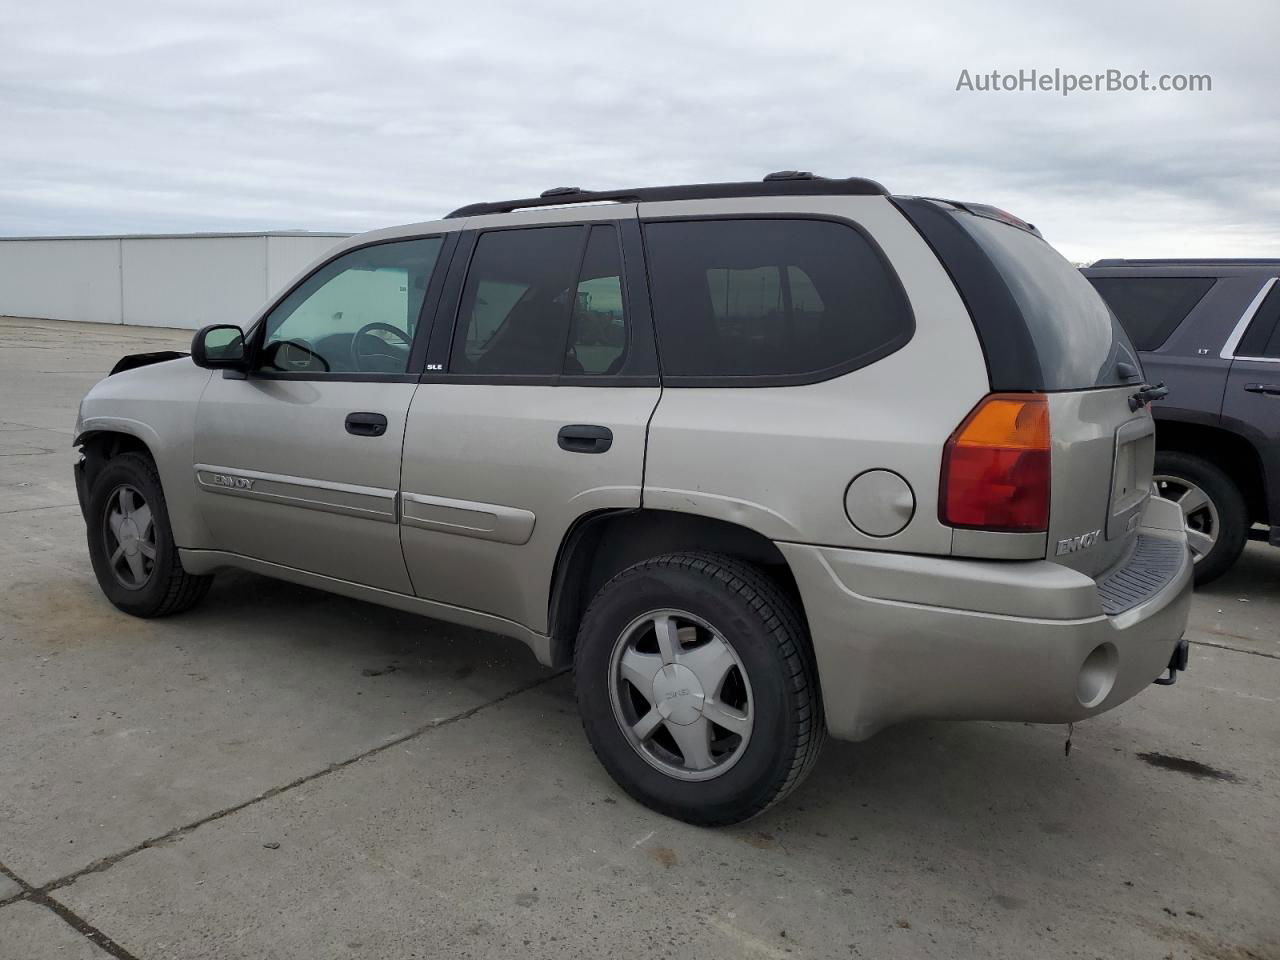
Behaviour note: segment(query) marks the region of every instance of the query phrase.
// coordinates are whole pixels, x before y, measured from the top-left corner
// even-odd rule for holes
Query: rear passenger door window
[[[485,232],[478,239],[465,282],[450,362],[450,372],[482,376],[561,377],[612,375],[619,370],[625,358],[628,340],[619,242],[616,228],[610,224],[589,226],[557,226]]]
[[[485,232],[479,237],[465,283],[450,364],[450,372],[483,375],[554,376],[560,374],[565,359],[572,289],[583,247],[584,229],[576,225]]]
[[[676,383],[720,382],[764,385],[818,381],[873,362],[904,345],[914,332],[914,321],[902,287],[875,245],[851,224],[823,219],[740,219],[651,221],[644,228],[659,349],[664,378]]]

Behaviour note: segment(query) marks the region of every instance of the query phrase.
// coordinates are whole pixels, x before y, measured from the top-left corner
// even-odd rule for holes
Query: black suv
[[[1082,270],[1118,317],[1140,352],[1147,380],[1168,385],[1169,397],[1153,404],[1157,430],[1156,478],[1163,495],[1182,505],[1195,562],[1196,583],[1205,583],[1222,574],[1235,562],[1251,535],[1280,547],[1280,321],[1280,259],[1142,260],[1108,258]]]

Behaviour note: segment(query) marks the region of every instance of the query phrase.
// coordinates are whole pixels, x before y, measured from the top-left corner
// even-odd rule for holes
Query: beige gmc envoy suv
[[[890,194],[875,181],[785,172],[758,181],[594,192],[562,187],[533,199],[466,206],[440,221],[375,231],[341,243],[244,325],[199,330],[190,354],[128,356],[83,399],[74,442],[83,450],[76,472],[94,570],[109,601],[136,617],[171,615],[201,600],[216,569],[231,566],[521,639],[548,666],[572,665],[585,734],[608,772],[638,801],[691,823],[727,824],[755,815],[790,792],[813,766],[826,734],[855,741],[911,717],[1068,723],[1103,712],[1184,668],[1192,566],[1179,507],[1151,494],[1154,429],[1138,357],[1103,300],[1031,225],[990,206]]]

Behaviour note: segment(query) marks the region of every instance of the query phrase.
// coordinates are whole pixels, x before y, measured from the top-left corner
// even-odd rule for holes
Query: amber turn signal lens
[[[1050,428],[1047,398],[1040,394],[993,394],[984,398],[956,429],[944,448],[939,506],[941,522],[950,526],[1006,532],[1041,532],[1047,529],[1050,497]]]

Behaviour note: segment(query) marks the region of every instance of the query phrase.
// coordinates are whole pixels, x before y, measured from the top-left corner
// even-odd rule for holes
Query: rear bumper
[[[1153,498],[1144,517],[1143,535],[1183,543],[1179,563],[1161,587],[1137,605],[1114,615],[1105,614],[1097,583],[1088,576],[1047,561],[978,561],[849,550],[780,543],[802,594],[818,664],[828,728],[836,738],[860,740],[893,723],[915,718],[1008,720],[1053,723],[1077,721],[1112,708],[1138,693],[1164,672],[1186,626],[1191,601],[1192,563],[1176,506]]]

